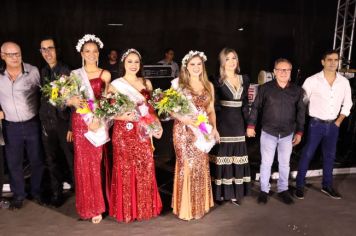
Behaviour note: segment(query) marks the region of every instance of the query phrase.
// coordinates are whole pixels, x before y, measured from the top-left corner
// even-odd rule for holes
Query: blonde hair
[[[190,58],[188,59],[186,64],[188,65],[189,63],[192,59],[197,57],[201,59],[203,70],[201,74],[199,75],[199,79],[202,83],[205,90],[208,92],[209,100],[210,102],[213,98],[212,89],[209,81],[208,78],[205,65],[204,60],[201,56],[197,55]],[[190,75],[188,69],[187,71],[187,66],[183,66],[182,64],[180,71],[179,78],[179,86],[182,88],[186,88],[190,90],[190,91],[194,91],[193,90],[189,83],[190,79]]]
[[[221,52],[219,53],[220,69],[219,67],[220,75],[220,80],[222,81],[226,79],[226,76],[225,67],[227,55],[230,53],[232,53],[235,55],[237,62],[237,66],[235,70],[235,73],[238,74],[240,73],[240,67],[237,53],[234,49],[228,48],[223,48]]]

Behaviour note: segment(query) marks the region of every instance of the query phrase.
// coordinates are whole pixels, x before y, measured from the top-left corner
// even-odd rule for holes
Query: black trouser
[[[26,196],[24,175],[23,168],[23,161],[25,153],[30,162],[31,168],[31,193],[33,197],[39,197],[41,193],[41,185],[43,170],[43,160],[41,147],[40,128],[40,123],[37,117],[35,117],[27,121],[21,122],[17,122],[3,121],[3,128],[5,143],[5,156],[7,161],[7,165],[9,170],[11,191],[13,192],[13,196],[15,200],[24,200]]]
[[[3,146],[0,145],[0,202],[2,197],[2,192],[4,181],[4,160],[3,156],[4,158],[3,151]]]
[[[53,195],[57,195],[61,194],[63,189],[62,185],[64,181],[68,181],[72,184],[74,183],[73,170],[73,148],[71,143],[68,143],[66,139],[68,130],[68,122],[63,120],[52,122],[50,120],[42,121],[42,140],[45,152],[45,162],[48,172],[50,179],[50,189]]]

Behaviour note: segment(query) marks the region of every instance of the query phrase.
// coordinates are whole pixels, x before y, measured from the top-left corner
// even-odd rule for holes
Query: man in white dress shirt
[[[296,190],[295,194],[297,198],[304,199],[304,189],[306,172],[317,148],[321,142],[323,160],[323,174],[322,187],[321,191],[332,198],[337,199],[341,199],[340,194],[333,188],[332,179],[333,166],[336,154],[336,148],[339,132],[339,128],[344,118],[350,114],[350,110],[352,106],[351,88],[348,80],[337,72],[339,60],[339,56],[337,51],[327,51],[322,58],[321,63],[324,67],[322,71],[306,79],[303,85],[306,94],[305,101],[309,103],[308,109],[310,118],[307,141],[303,149],[301,158],[299,162],[298,172],[296,180]]]

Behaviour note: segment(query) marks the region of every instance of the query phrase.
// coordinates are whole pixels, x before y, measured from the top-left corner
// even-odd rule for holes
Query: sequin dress
[[[224,200],[236,200],[240,201],[243,197],[249,193],[250,187],[250,169],[248,159],[247,149],[245,141],[245,136],[244,115],[247,119],[248,113],[248,107],[247,92],[249,85],[248,77],[243,76],[239,76],[241,87],[237,90],[226,80],[223,82],[216,81],[215,85],[216,99],[217,129],[220,136],[220,144],[216,145],[212,151],[211,160],[211,169],[213,184],[214,199],[219,201]]]
[[[130,222],[134,220],[146,220],[159,215],[162,209],[161,199],[159,194],[155,176],[155,168],[153,156],[153,150],[150,138],[142,139],[139,135],[140,130],[137,122],[131,122],[115,120],[112,137],[113,147],[113,164],[111,188],[110,208],[109,212],[110,216],[115,217],[118,222]],[[147,99],[149,95],[146,90],[140,91]]]
[[[173,140],[176,156],[176,160],[174,180],[174,185],[172,203],[173,213],[175,214],[181,219],[185,220],[198,219],[204,216],[214,204],[213,200],[209,167],[209,156],[195,147],[194,144],[195,137],[192,130],[179,121],[175,119],[173,130]],[[198,95],[192,94],[192,100],[197,109],[205,111],[209,103],[208,100],[207,92],[202,93],[204,94]]]
[[[76,191],[76,209],[81,219],[89,219],[102,213],[105,211],[105,207],[102,184],[102,173],[101,169],[103,153],[103,146],[97,147],[93,146],[83,135],[88,131],[88,128],[81,117],[80,114],[73,112],[72,119],[73,140],[74,146],[74,171]],[[101,78],[98,78],[89,80],[94,93],[95,97],[99,98],[105,85]]]

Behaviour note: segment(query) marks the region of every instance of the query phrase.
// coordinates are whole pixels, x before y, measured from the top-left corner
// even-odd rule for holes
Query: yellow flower
[[[89,107],[87,103],[85,105],[81,107],[76,109],[76,113],[83,114],[87,114],[91,112],[91,109],[90,111]]]
[[[208,120],[206,116],[202,114],[199,114],[197,118],[197,120],[195,124],[196,125],[198,126],[202,123],[208,123]]]
[[[58,98],[58,93],[59,89],[57,88],[52,88],[51,95],[51,99],[54,100]]]
[[[159,102],[158,107],[162,107],[166,105],[167,104],[169,100],[168,101],[168,97],[165,97]]]
[[[166,93],[167,96],[173,96],[177,95],[177,91],[175,91],[175,90],[171,88],[167,90]]]

